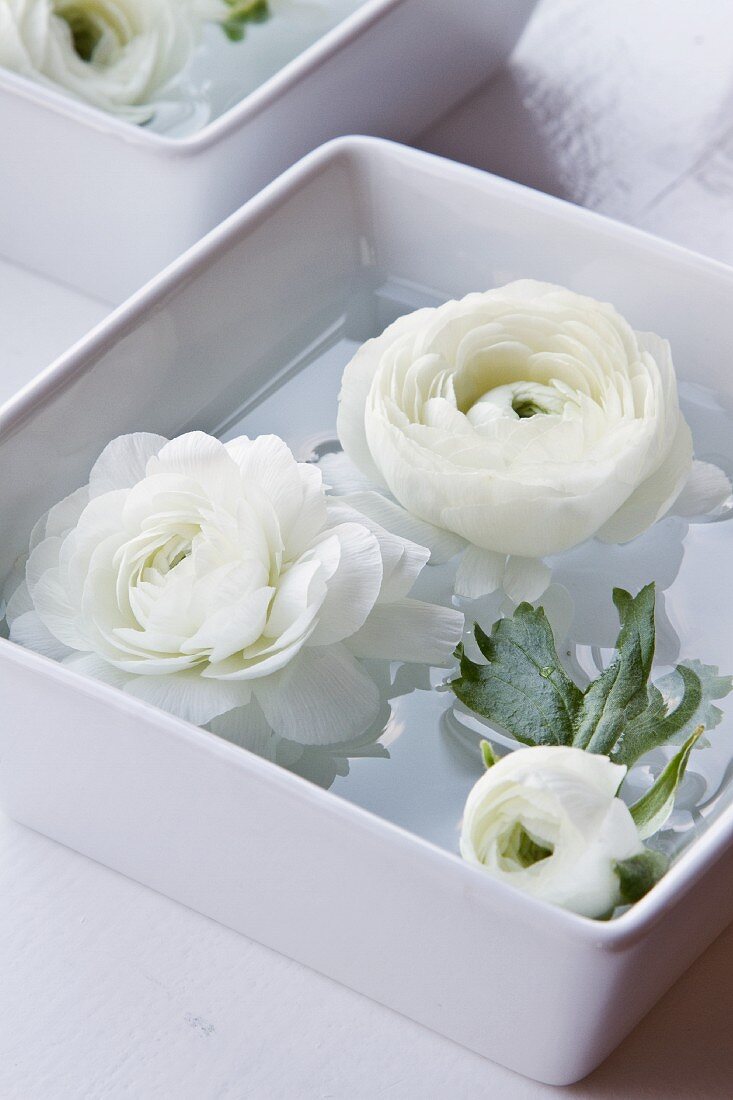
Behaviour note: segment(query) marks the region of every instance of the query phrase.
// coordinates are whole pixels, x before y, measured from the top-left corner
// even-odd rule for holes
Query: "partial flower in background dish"
[[[67,93],[103,110],[136,123],[148,121],[155,111],[150,98],[183,69],[199,39],[202,24],[207,21],[221,22],[233,32],[245,22],[251,9],[255,18],[262,18],[262,0],[231,5],[228,0],[0,0],[0,66]]]
[[[517,599],[537,600],[549,583],[550,571],[542,560],[594,537],[617,543],[629,542],[674,508],[686,516],[707,514],[722,504],[732,491],[728,477],[715,466],[694,461],[691,432],[679,408],[676,378],[668,342],[653,334],[635,332],[612,306],[552,284],[524,280],[402,317],[359,350],[344,372],[337,429],[345,452],[363,476],[389,496],[360,492],[360,505],[397,530],[408,530],[410,522],[433,526],[439,545],[467,546],[456,576],[456,593],[473,598],[503,587]]]
[[[150,433],[122,436],[108,445],[91,471],[89,484],[54,507],[35,529],[23,580],[8,598],[7,615],[11,639],[202,726],[238,707],[244,724],[249,710],[258,729],[263,717],[276,735],[304,744],[323,745],[343,742],[364,732],[380,710],[380,692],[357,658],[378,658],[447,666],[462,632],[463,616],[452,609],[407,598],[430,552],[386,531],[342,502],[326,497],[319,469],[296,461],[284,442],[275,436],[240,437],[226,444],[197,431],[170,441]]]

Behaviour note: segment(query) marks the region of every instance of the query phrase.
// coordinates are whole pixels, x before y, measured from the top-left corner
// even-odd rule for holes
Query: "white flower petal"
[[[567,638],[575,613],[575,604],[567,588],[560,584],[552,583],[542,595],[541,604],[553,632],[558,651]]]
[[[337,535],[341,551],[338,567],[328,581],[326,595],[319,612],[318,624],[309,643],[314,646],[321,646],[339,642],[351,636],[363,625],[376,603],[380,593],[383,575],[382,560],[378,539],[365,527],[357,524],[343,524],[331,529],[328,536]]]
[[[272,732],[258,703],[253,698],[248,705],[234,709],[212,720],[207,726],[211,731],[224,739],[269,760],[275,760],[280,738]]]
[[[429,664],[440,667],[450,667],[455,649],[462,636],[464,623],[464,616],[454,609],[410,599],[403,599],[376,607],[362,628],[344,643],[357,657]]]
[[[14,618],[11,629],[10,639],[16,643],[52,659],[60,661],[71,652],[69,648],[62,644],[48,629],[35,611],[31,610]]]
[[[63,542],[59,536],[45,539],[36,546],[30,554],[25,567],[25,579],[32,597],[35,587],[46,572],[58,568],[60,552]]]
[[[411,590],[418,576],[430,558],[430,551],[424,547],[387,531],[370,517],[343,503],[339,499],[338,503],[330,503],[328,510],[330,521],[336,523],[357,523],[366,527],[376,536],[382,557],[383,575],[382,585],[379,596],[379,602],[388,602],[405,597]]]
[[[68,593],[59,576],[58,570],[49,569],[34,584],[31,593],[35,608],[45,625],[60,642],[72,649],[84,650],[88,648],[88,642],[84,632],[79,626],[77,609],[70,603]]]
[[[366,437],[365,424],[365,408],[374,377],[378,369],[382,355],[392,342],[411,330],[419,328],[421,322],[432,311],[425,310],[399,317],[381,336],[365,342],[345,369],[339,400],[337,427],[339,438],[347,455],[369,480],[380,486],[384,486],[384,480],[372,457]]]
[[[655,522],[667,513],[674,502],[679,496],[689,476],[692,460],[692,437],[686,422],[681,419],[671,449],[656,472],[644,481],[613,516],[598,530],[598,536],[602,541],[622,543],[628,542],[642,533]]]
[[[673,514],[686,517],[699,517],[714,513],[731,496],[731,483],[726,473],[714,464],[694,460],[688,480],[671,508]]]
[[[273,505],[285,538],[299,517],[303,502],[303,488],[298,464],[284,441],[272,434],[251,439],[241,436],[226,444],[226,450],[239,468],[245,484],[259,490]]]
[[[252,681],[267,677],[287,666],[302,649],[311,636],[317,624],[318,603],[307,607],[303,613],[278,637],[271,640],[264,636],[257,645],[251,647],[239,657],[208,665],[201,672],[202,677],[226,680]]]
[[[306,648],[278,675],[252,683],[253,691],[272,729],[283,737],[301,744],[316,745],[337,744],[363,733],[375,719],[379,711],[380,697],[378,687],[344,646],[337,646]]]
[[[25,563],[22,566],[18,564],[6,581],[3,591],[3,599],[7,601],[5,608],[5,616],[8,627],[12,627],[14,619],[25,613],[34,609],[34,605],[25,579]]]
[[[51,509],[46,516],[45,527],[45,537],[64,536],[75,527],[90,499],[89,486],[84,486],[69,495]]]
[[[542,560],[510,556],[507,561],[503,584],[504,590],[511,600],[516,604],[526,601],[532,603],[540,599],[550,584],[551,578],[551,569]]]
[[[325,488],[335,495],[379,489],[379,482],[370,481],[354,463],[344,451],[325,453],[318,461],[318,469],[321,471]]]
[[[88,492],[90,497],[96,497],[111,491],[130,488],[145,476],[148,460],[162,449],[168,441],[165,437],[149,433],[134,433],[118,437],[108,444],[94,465],[90,474]],[[73,526],[79,516],[68,525]],[[71,501],[76,494],[66,500]],[[79,493],[84,494],[83,488]]]
[[[296,562],[280,577],[263,633],[269,638],[275,639],[280,638],[316,604],[319,609],[326,594],[326,585],[321,581],[321,593],[315,597],[313,590],[321,568],[321,562],[316,558],[308,560]]]
[[[211,663],[222,661],[254,644],[264,632],[270,601],[275,590],[271,588],[262,588],[235,601],[227,608],[223,608],[208,616],[196,633],[181,646],[182,653],[199,653],[209,650]]]
[[[147,463],[146,473],[149,478],[159,474],[178,475],[198,485],[213,500],[225,503],[235,500],[241,495],[241,480],[236,462],[232,459],[224,445],[216,439],[201,432],[191,432],[166,443]]]
[[[456,575],[455,588],[456,595],[471,599],[476,599],[494,592],[502,587],[506,565],[506,555],[500,554],[473,546],[468,546],[461,557]]]
[[[321,472],[316,466],[300,463],[297,468],[302,497],[297,514],[289,526],[280,525],[287,542],[289,552],[293,557],[305,550],[319,534],[327,523],[328,513]]]
[[[204,678],[195,670],[160,676],[138,676],[127,680],[124,689],[127,693],[194,724],[204,725],[219,715],[240,706],[246,705],[251,697],[250,687],[246,682],[234,680],[224,681]]]
[[[350,493],[339,498],[339,503],[345,503],[374,521],[389,532],[430,550],[430,564],[441,564],[449,560],[465,546],[465,540],[451,532],[419,519],[382,494],[374,492]]]
[[[81,675],[96,679],[119,690],[123,690],[130,679],[130,675],[114,667],[94,653],[83,653],[75,652],[66,656],[63,661],[64,666]]]

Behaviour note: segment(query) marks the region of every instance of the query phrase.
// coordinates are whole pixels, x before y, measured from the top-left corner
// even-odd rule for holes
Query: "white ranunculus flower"
[[[202,19],[224,17],[228,9],[221,0],[145,0],[0,0],[0,66],[67,92],[88,103],[134,122],[145,122],[154,113],[149,98],[183,68],[198,40]]]
[[[668,343],[655,335],[636,333],[611,306],[551,284],[525,280],[404,316],[359,350],[344,372],[338,424],[339,436],[348,456],[368,479],[389,493],[412,517],[453,534],[469,544],[457,578],[457,592],[473,597],[498,588],[507,572],[510,586],[533,589],[526,598],[538,599],[550,575],[539,559],[569,549],[594,535],[611,542],[627,542],[643,532],[679,501],[684,515],[699,514],[720,504],[731,491],[727,477],[714,466],[693,462],[691,433],[679,408],[676,379]]]
[[[619,880],[613,864],[641,853],[644,848],[628,807],[616,795],[627,768],[612,763],[607,757],[567,746],[525,747],[508,754],[487,770],[470,793],[465,807],[460,847],[463,858],[501,880],[535,896],[588,917],[602,917],[620,903]]]
[[[447,665],[462,631],[462,616],[454,610],[406,598],[428,555],[428,550],[388,533],[347,506],[326,496],[318,468],[296,461],[283,441],[274,436],[241,437],[225,444],[198,431],[170,441],[150,433],[122,436],[108,445],[92,469],[89,484],[56,505],[34,530],[24,580],[7,602],[10,639],[200,725],[236,708],[262,712],[276,735],[308,745],[342,742],[363,732],[374,719],[380,706],[379,690],[356,658],[379,658]]]

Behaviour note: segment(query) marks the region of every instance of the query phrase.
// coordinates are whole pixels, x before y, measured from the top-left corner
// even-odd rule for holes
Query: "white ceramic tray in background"
[[[376,814],[199,729],[0,639],[0,796],[10,816],[382,1002],[491,1058],[545,1082],[568,1083],[585,1075],[613,1049],[666,989],[733,917],[733,810],[729,791],[706,829],[647,897],[613,922],[592,922],[521,894],[465,865],[447,846],[403,827],[398,810]],[[27,546],[30,528],[46,508],[86,480],[91,463],[110,437],[143,429],[172,436],[192,427],[225,433],[248,406],[259,430],[279,431],[301,453],[333,430],[339,373],[349,346],[381,329],[395,300],[404,309],[526,276],[550,279],[614,302],[635,325],[669,335],[682,379],[730,396],[733,272],[715,263],[546,196],[462,166],[373,139],[351,138],[332,143],[307,157],[164,272],[15,398],[0,416],[0,573],[4,575]],[[708,641],[733,651],[727,594],[711,595],[729,562],[728,553],[682,587],[698,657],[709,659]],[[295,382],[298,399],[288,404],[276,390]],[[443,781],[438,758],[431,787],[437,798]],[[432,792],[418,791],[422,808]],[[716,612],[702,621],[700,606]]]
[[[5,71],[0,71],[0,132],[4,151],[0,181],[0,255],[103,300],[118,303],[301,156],[328,139],[347,133],[371,133],[402,140],[410,139],[485,80],[510,51],[537,0],[462,0],[457,5],[440,0],[366,0],[356,11],[235,106],[190,137],[174,139],[119,120]]]

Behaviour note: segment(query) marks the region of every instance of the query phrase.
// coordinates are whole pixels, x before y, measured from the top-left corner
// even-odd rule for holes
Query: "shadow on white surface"
[[[619,1048],[586,1080],[569,1089],[556,1091],[589,1100],[642,1100],[647,1097],[668,1100],[727,1100],[733,1093],[733,1046],[731,1042],[730,1021],[733,1016],[733,929],[731,925],[676,984]]]
[[[638,226],[729,263],[733,262],[733,80],[732,16],[730,0],[613,0],[542,0],[506,69],[468,101],[448,115],[422,139],[425,148],[538,188]]]

